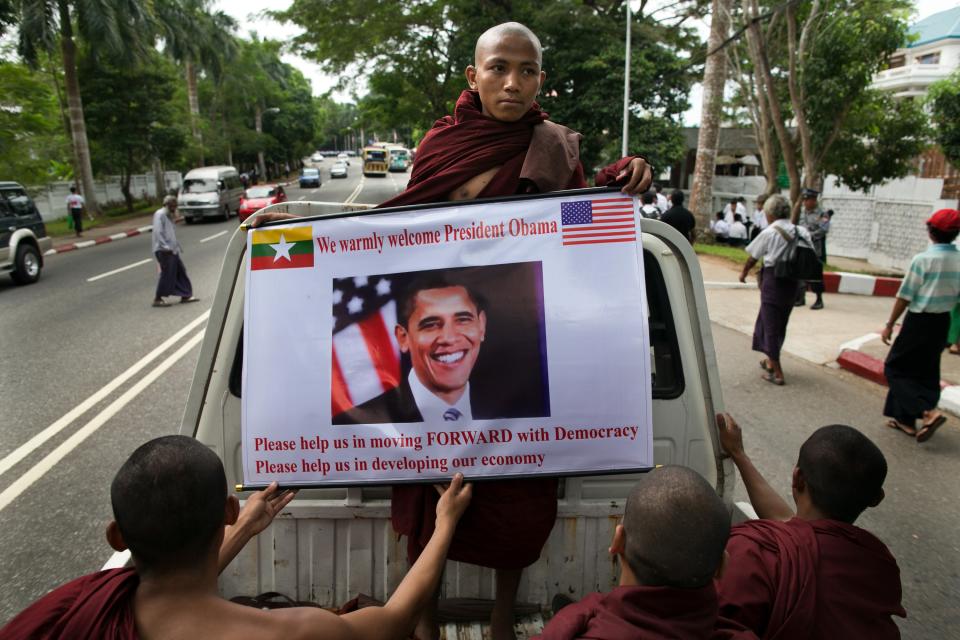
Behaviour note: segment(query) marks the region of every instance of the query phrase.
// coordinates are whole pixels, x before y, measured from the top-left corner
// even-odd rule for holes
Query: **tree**
[[[177,78],[176,72],[171,63],[154,52],[146,60],[134,65],[84,58],[79,68],[80,78],[89,93],[85,111],[89,118],[92,155],[96,165],[104,172],[116,172],[121,176],[120,185],[128,210],[133,212],[134,196],[130,188],[131,176],[149,167],[154,157],[166,162],[174,162],[180,157],[186,138],[186,130],[180,125],[186,113],[173,102]]]
[[[731,0],[713,0],[712,7],[710,36],[708,42],[708,55],[705,65],[703,80],[703,95],[694,178],[690,201],[691,211],[698,217],[701,224],[707,224],[712,216],[712,184],[715,171],[724,88],[726,79],[726,55],[719,50],[726,37],[729,26]]]
[[[960,167],[960,70],[948,78],[932,84],[928,92],[927,98],[935,128],[934,138],[947,159],[956,167]]]
[[[93,56],[112,54],[120,56],[138,56],[146,49],[144,35],[150,33],[148,5],[134,0],[117,0],[96,3],[82,2],[82,10],[78,10],[77,0],[17,0],[19,4],[19,52],[28,64],[35,65],[42,51],[53,53],[59,48],[62,60],[69,113],[70,127],[77,167],[88,210],[100,212],[93,188],[93,175],[80,87],[77,74],[77,39],[83,42]]]

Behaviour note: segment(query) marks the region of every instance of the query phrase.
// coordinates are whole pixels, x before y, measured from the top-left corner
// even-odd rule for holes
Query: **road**
[[[0,575],[0,624],[59,583],[100,568],[112,553],[102,534],[110,517],[109,484],[118,467],[134,448],[153,437],[177,432],[199,348],[190,341],[201,334],[229,234],[236,230],[236,220],[177,227],[185,261],[201,303],[160,309],[150,307],[157,275],[150,257],[149,237],[142,236],[49,258],[39,284],[19,288],[0,277],[0,407]],[[748,336],[714,325],[725,403],[743,425],[748,452],[783,495],[789,496],[789,477],[801,442],[818,426],[840,422],[861,428],[884,450],[890,467],[886,501],[860,520],[890,546],[900,563],[909,619],[901,624],[905,638],[960,638],[955,604],[960,598],[960,546],[955,537],[960,525],[955,462],[960,456],[960,432],[945,428],[924,448],[881,426],[882,388],[845,373],[784,356],[791,383],[783,389],[762,383]],[[321,189],[288,188],[289,199],[340,202],[352,196],[359,203],[379,203],[402,189],[406,174],[360,180],[355,159],[349,179],[331,181],[325,168]]]

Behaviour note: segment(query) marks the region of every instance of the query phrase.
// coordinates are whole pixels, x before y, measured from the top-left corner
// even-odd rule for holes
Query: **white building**
[[[960,67],[960,5],[930,16],[912,25],[910,31],[912,42],[907,46],[896,51],[889,59],[888,68],[878,73],[872,84],[873,88],[891,92],[898,98],[924,96],[930,84],[947,77]]]

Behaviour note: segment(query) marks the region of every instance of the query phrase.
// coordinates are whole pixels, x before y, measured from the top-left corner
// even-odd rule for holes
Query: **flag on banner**
[[[561,221],[563,245],[575,245],[620,242],[636,242],[636,236],[633,197],[612,197],[561,203]]]
[[[314,267],[313,232],[311,226],[290,228],[257,230],[252,231],[251,250],[251,270]]]
[[[351,278],[338,278],[333,280],[333,305],[334,325],[332,363],[332,415],[336,415],[398,386],[400,378],[400,350],[394,334],[396,323],[396,296],[405,285],[404,275],[398,274],[389,276],[362,276]]]

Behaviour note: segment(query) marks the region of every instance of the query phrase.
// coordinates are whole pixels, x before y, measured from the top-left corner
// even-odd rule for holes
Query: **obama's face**
[[[441,397],[453,395],[458,399],[466,385],[478,356],[480,347],[485,335],[486,316],[471,299],[465,288],[460,286],[421,290],[416,294],[412,311],[405,327],[398,325],[395,332],[401,351],[410,354],[412,366],[422,384]]]

